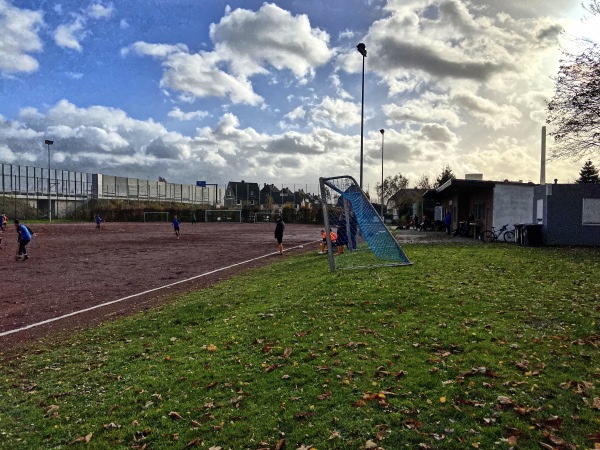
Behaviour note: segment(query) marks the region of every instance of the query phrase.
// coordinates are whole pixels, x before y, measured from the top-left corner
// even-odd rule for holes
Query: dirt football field
[[[35,234],[28,248],[29,260],[16,262],[15,257],[18,248],[16,228],[10,222],[2,236],[0,255],[0,358],[18,352],[22,345],[42,337],[91,325],[117,317],[150,308],[166,301],[175,294],[201,288],[228,277],[271,262],[275,259],[317,249],[320,238],[320,226],[286,224],[283,256],[278,256],[273,223],[250,224],[230,223],[181,223],[181,237],[176,240],[171,223],[108,223],[97,230],[94,223],[52,224],[30,224]]]

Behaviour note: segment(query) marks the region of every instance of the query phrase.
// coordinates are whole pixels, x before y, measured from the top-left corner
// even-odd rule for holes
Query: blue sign
[[[197,181],[196,184],[197,187],[206,187],[206,181]]]

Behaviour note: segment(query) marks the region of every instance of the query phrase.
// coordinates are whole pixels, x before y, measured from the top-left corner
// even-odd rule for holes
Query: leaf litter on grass
[[[568,448],[594,445],[598,420],[598,396],[594,391],[600,371],[592,362],[598,359],[598,252],[584,249],[562,253],[554,249],[472,247],[410,246],[414,266],[330,274],[307,255],[279,263],[181,298],[175,305],[103,326],[75,336],[77,344],[52,345],[3,367],[2,388],[12,401],[2,407],[0,425],[15,448],[84,443],[86,435],[97,446],[170,448],[174,443],[208,448],[226,445],[242,448],[313,446],[317,448],[399,448],[409,445],[424,448],[487,448],[505,446]]]

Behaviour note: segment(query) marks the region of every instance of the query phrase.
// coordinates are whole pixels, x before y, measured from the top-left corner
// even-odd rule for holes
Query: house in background
[[[537,185],[534,190],[534,202],[535,214],[533,223],[541,225],[541,239],[543,245],[600,246],[600,184],[556,184]]]
[[[229,182],[225,193],[224,204],[226,209],[239,209],[255,205],[259,205],[260,196],[259,193],[259,188],[257,183],[247,183],[243,180],[240,182]]]
[[[532,207],[533,203],[535,185],[531,183],[504,181],[484,181],[480,175],[469,178],[449,180],[437,189],[429,190],[422,196],[426,199],[436,200],[440,208],[440,217],[444,217],[447,211],[451,211],[451,229],[457,229],[461,223],[468,223],[470,237],[476,237],[483,231],[494,227],[498,229],[507,224],[509,230],[514,229],[514,224],[521,223],[533,223],[534,216]]]

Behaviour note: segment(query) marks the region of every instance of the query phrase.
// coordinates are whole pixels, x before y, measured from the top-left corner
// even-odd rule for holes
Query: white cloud
[[[324,127],[329,127],[334,126],[340,128],[344,128],[355,125],[360,123],[360,106],[355,103],[349,102],[339,99],[333,99],[327,96],[323,100],[311,113],[313,122],[319,126]]]
[[[8,163],[12,163],[16,161],[17,159],[15,154],[8,146],[4,144],[0,144],[0,160]]]
[[[87,27],[90,20],[109,19],[115,11],[112,3],[105,6],[100,3],[92,3],[85,9],[77,13],[72,13],[72,22],[58,25],[54,33],[54,41],[59,47],[71,49],[81,53],[82,47],[81,42],[91,33]]]
[[[293,16],[276,5],[265,3],[257,12],[241,9],[237,9],[225,15],[218,24],[212,24],[210,28],[210,36],[215,45],[215,51],[221,59],[228,62],[234,74],[245,77],[260,73],[266,73],[269,65],[278,70],[290,69],[298,78],[312,77],[315,68],[325,64],[332,57],[332,51],[328,48],[329,34],[317,28],[312,28],[306,15]]]
[[[91,18],[98,20],[99,19],[107,19],[111,17],[115,11],[114,6],[110,2],[106,7],[100,3],[94,3],[89,5],[86,11],[87,15]]]
[[[38,34],[43,21],[41,12],[18,8],[13,6],[5,0],[0,0],[0,74],[4,75],[8,75],[16,73],[30,73],[38,70],[39,64],[37,60],[29,54],[42,51],[42,43]]]
[[[293,110],[283,116],[291,121],[294,121],[305,118],[306,113],[305,109],[301,106],[298,106]]]
[[[383,105],[383,110],[387,117],[390,124],[398,123],[413,122],[423,123],[430,122],[435,122],[445,124],[456,127],[461,125],[462,122],[458,113],[458,109],[452,103],[449,96],[445,95],[426,94],[419,98],[411,99],[399,104],[392,103]]]
[[[206,117],[210,114],[205,111],[192,111],[187,113],[182,111],[178,107],[174,107],[167,115],[181,121],[187,121],[197,119],[201,119]]]
[[[198,98],[211,96],[216,97],[228,97],[234,104],[245,103],[256,106],[263,102],[263,98],[254,92],[251,82],[243,78],[237,78],[219,69],[213,55],[204,53],[192,54],[180,52],[171,54],[164,60],[163,65],[165,70],[159,86],[179,91]]]
[[[68,24],[62,24],[57,27],[54,34],[55,43],[60,47],[67,48],[80,52],[82,51],[82,47],[80,43],[88,33],[84,28],[85,20],[83,17],[79,16],[74,19],[74,21]]]
[[[188,53],[188,46],[184,44],[168,45],[170,44],[153,44],[139,41],[127,47],[121,49],[121,56],[127,56],[132,52],[141,56],[149,56],[161,59],[166,58],[172,54],[181,53]]]

